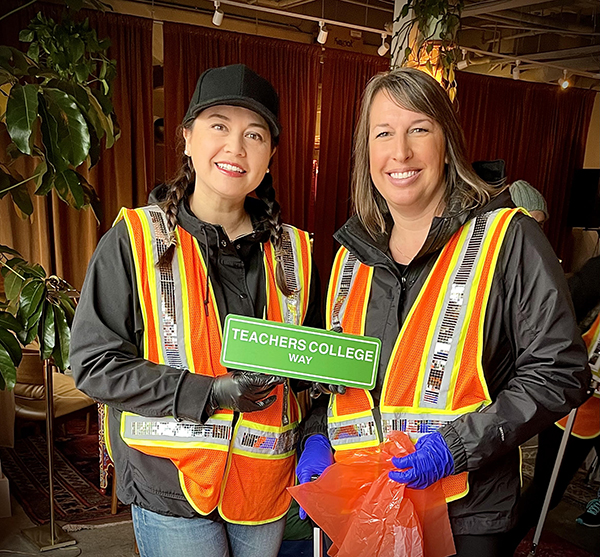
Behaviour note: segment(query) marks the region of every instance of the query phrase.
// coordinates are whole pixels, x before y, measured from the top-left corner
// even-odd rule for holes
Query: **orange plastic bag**
[[[360,450],[340,459],[326,470],[320,478],[315,481],[288,488],[291,494],[334,543],[328,554],[333,557],[446,557],[456,554],[445,499],[441,486],[437,483],[424,490],[412,490],[388,478],[388,471],[395,469],[391,461],[392,456],[402,456],[414,451],[414,446],[406,434],[399,432],[392,432],[387,440],[377,448]]]

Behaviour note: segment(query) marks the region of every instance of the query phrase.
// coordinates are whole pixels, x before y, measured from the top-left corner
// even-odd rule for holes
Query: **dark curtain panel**
[[[570,230],[566,225],[570,194],[574,169],[582,167],[589,124],[596,92],[573,88],[563,90],[557,86],[517,81],[462,72],[458,72],[458,90],[457,99],[459,116],[464,129],[471,160],[505,159],[508,184],[520,178],[527,181],[543,194],[547,201],[550,218],[543,227],[558,256],[564,260],[565,268],[569,269],[572,252]]]
[[[98,193],[102,203],[103,217],[99,227],[90,210],[76,211],[54,197],[35,198],[32,222],[20,220],[14,213],[12,202],[8,196],[0,201],[0,242],[16,247],[29,261],[40,262],[49,273],[55,273],[63,277],[77,288],[81,288],[89,259],[100,237],[111,225],[121,206],[133,207],[145,204],[148,192],[154,183],[154,147],[152,113],[152,24],[150,20],[121,15],[82,10],[75,18],[88,17],[100,38],[109,37],[111,41],[109,56],[117,61],[117,76],[114,83],[112,100],[121,130],[121,137],[110,150],[103,151],[98,165],[88,173],[84,167],[77,169],[86,175]],[[27,48],[17,42],[18,31],[26,27],[30,19],[40,10],[56,20],[62,12],[61,7],[37,4],[0,22],[0,43]],[[22,168],[23,176],[31,175],[30,169]]]
[[[320,49],[316,46],[170,23],[165,23],[163,29],[164,39],[165,124],[166,162],[167,176],[172,175],[178,167],[180,154],[175,152],[176,130],[182,120],[200,74],[208,68],[237,63],[246,64],[273,84],[280,97],[280,119],[283,129],[276,155],[271,169],[284,220],[302,228],[307,229],[309,211],[313,145],[314,141],[317,103],[319,60]]]
[[[327,49],[324,55],[322,86],[320,144],[319,167],[315,207],[315,260],[323,280],[327,280],[335,252],[333,234],[349,218],[350,204],[350,190],[353,138],[355,127],[358,117],[362,91],[371,77],[380,72],[389,69],[389,60],[384,58]]]

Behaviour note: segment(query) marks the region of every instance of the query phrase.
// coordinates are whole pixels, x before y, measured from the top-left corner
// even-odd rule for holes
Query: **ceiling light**
[[[519,67],[520,63],[520,60],[516,60],[515,63],[515,65],[512,70],[512,76],[514,80],[519,80],[520,78],[520,71]]]
[[[319,25],[319,32],[317,38],[317,42],[321,44],[325,44],[327,40],[328,35],[328,31],[325,26],[325,22],[320,20]]]
[[[567,77],[567,69],[563,70],[563,75],[558,81],[559,86],[563,89],[567,89],[571,84]]]
[[[382,39],[382,43],[378,49],[377,51],[380,56],[384,56],[388,52],[390,47],[388,43],[386,41],[387,34],[386,33],[382,33],[381,35]]]
[[[212,19],[212,23],[216,26],[220,26],[222,23],[224,16],[224,12],[219,9],[221,3],[217,0],[214,1],[215,11]]]

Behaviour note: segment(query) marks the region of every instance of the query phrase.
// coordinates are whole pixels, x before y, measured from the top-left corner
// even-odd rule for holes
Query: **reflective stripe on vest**
[[[600,434],[600,391],[597,386],[594,395],[578,408],[576,417],[573,424],[572,435],[584,439],[597,438]],[[600,312],[589,329],[583,336],[583,338],[588,349],[589,363],[593,379],[600,382]],[[566,428],[567,417],[556,423],[562,429]]]
[[[255,524],[279,520],[288,510],[290,499],[285,488],[294,484],[295,445],[300,414],[298,402],[287,384],[276,386],[277,401],[266,410],[240,415],[234,430],[232,410],[219,410],[204,424],[175,420],[171,417],[150,418],[123,411],[121,421],[121,436],[128,445],[146,454],[171,459],[179,471],[180,484],[188,501],[198,513],[206,515],[218,507],[221,515],[231,522]],[[171,265],[158,268],[155,263],[168,246],[167,222],[164,213],[157,205],[134,210],[122,210],[117,220],[123,219],[128,228],[135,265],[136,281],[144,323],[144,357],[151,361],[214,377],[228,372],[220,363],[221,341],[221,324],[212,286],[209,281],[209,301],[204,305],[208,270],[197,240],[181,227],[176,228],[177,245]],[[263,261],[267,286],[267,318],[274,321],[302,322],[306,313],[310,288],[310,248],[308,234],[284,224],[282,262],[289,287],[294,291],[288,299],[277,289],[274,270],[275,257],[270,242],[265,245]]]
[[[431,433],[465,413],[477,410],[491,402],[481,362],[485,313],[498,256],[510,221],[519,210],[502,209],[476,217],[456,232],[441,252],[407,317],[398,336],[386,370],[380,406],[382,431],[384,435],[393,430],[405,431],[414,442],[423,435]],[[343,247],[337,254],[329,287],[327,312],[329,329],[336,322],[340,323],[345,333],[364,334],[366,306],[369,298],[373,269],[362,264]],[[328,424],[331,443],[337,451],[376,446],[381,440],[371,434],[368,425],[376,423],[372,412],[373,402],[369,393],[358,389],[347,389],[345,395],[332,397],[328,411]],[[447,501],[458,499],[468,492],[467,473],[442,479]],[[350,426],[355,423],[361,424],[354,430]],[[391,373],[398,368],[403,373]]]

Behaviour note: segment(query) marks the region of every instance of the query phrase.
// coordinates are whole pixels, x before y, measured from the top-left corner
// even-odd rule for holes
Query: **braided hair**
[[[280,206],[276,199],[276,195],[271,174],[267,173],[255,191],[256,196],[264,203],[268,219],[268,225],[270,232],[270,240],[274,247],[276,260],[276,278],[277,286],[286,297],[294,293],[287,284],[283,267],[283,258],[282,237],[283,231]]]
[[[170,265],[175,252],[177,241],[175,232],[177,224],[177,216],[180,203],[190,185],[194,184],[195,178],[195,171],[190,157],[184,153],[181,153],[182,161],[179,169],[176,175],[166,183],[167,189],[165,198],[160,204],[166,215],[169,234],[169,246],[160,257],[157,266],[161,267]],[[183,151],[183,129],[189,127],[193,124],[193,120],[187,125],[182,125],[178,130],[178,135],[180,139],[177,147],[178,151]]]

